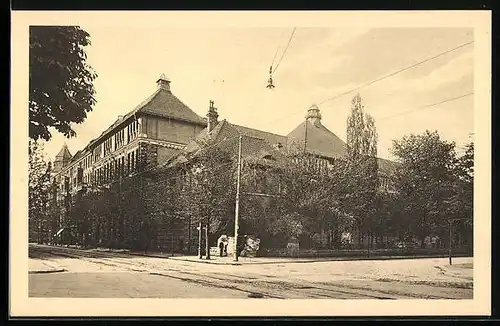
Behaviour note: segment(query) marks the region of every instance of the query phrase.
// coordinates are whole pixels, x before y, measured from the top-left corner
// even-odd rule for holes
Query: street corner
[[[29,266],[28,273],[31,274],[55,273],[61,272],[65,272],[67,270],[52,262],[50,262],[39,259],[31,259],[30,257],[29,262]]]

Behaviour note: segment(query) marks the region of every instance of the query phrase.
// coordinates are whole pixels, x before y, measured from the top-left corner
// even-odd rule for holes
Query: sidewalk
[[[447,255],[426,255],[404,256],[360,256],[354,257],[350,256],[334,257],[314,257],[308,258],[286,257],[239,257],[238,261],[234,261],[234,257],[231,255],[226,257],[212,256],[210,260],[206,260],[205,257],[201,259],[194,255],[187,256],[176,252],[173,257],[171,253],[150,252],[146,253],[142,251],[131,251],[127,249],[120,249],[98,248],[84,249],[72,247],[58,246],[54,246],[60,248],[74,250],[89,252],[98,252],[120,254],[135,256],[146,257],[169,259],[197,263],[224,265],[247,265],[270,264],[297,263],[325,262],[338,261],[364,261],[368,260],[372,261],[395,260],[420,259],[447,258]]]
[[[376,260],[392,260],[415,259],[445,258],[447,256],[384,256],[362,257],[325,257],[311,258],[273,257],[256,257],[252,258],[246,257],[239,257],[237,262],[232,256],[224,257],[212,256],[210,260],[206,260],[205,257],[201,259],[196,256],[164,256],[164,258],[199,263],[226,265],[239,265],[262,264],[271,264],[294,263],[328,262],[333,261],[353,261]],[[129,253],[134,255],[134,253]]]
[[[93,248],[91,249],[78,249],[80,250],[92,252],[100,252],[109,253],[124,254],[129,255],[146,257],[161,258],[169,258],[178,257],[182,255],[182,254],[175,253],[173,257],[171,253],[163,252],[151,252],[135,251],[131,251],[127,249],[119,249],[97,248]]]
[[[234,257],[226,257],[212,256],[210,260],[207,260],[204,256],[201,260],[198,256],[176,256],[172,257],[168,257],[168,259],[186,261],[190,262],[210,264],[227,265],[237,265],[260,264],[271,264],[288,263],[309,262],[318,261],[318,259],[314,260],[310,259],[296,258],[271,258],[257,257],[253,258],[243,257],[239,257],[238,261],[234,261]]]
[[[29,258],[28,263],[28,268],[29,274],[48,273],[64,272],[66,270],[56,265],[55,263],[46,261],[47,260]]]

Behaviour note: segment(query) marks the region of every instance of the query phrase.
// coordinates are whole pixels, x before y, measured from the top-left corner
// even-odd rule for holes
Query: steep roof
[[[66,144],[64,144],[60,151],[56,156],[56,161],[64,161],[69,160],[73,157],[72,156]]]
[[[269,143],[269,144],[274,145],[279,143],[283,144],[283,145],[287,143],[287,137],[282,135],[272,133],[242,126],[233,124],[231,124],[234,128],[240,132],[241,134],[249,136],[263,139]]]
[[[204,148],[203,144],[215,146],[233,155],[238,154],[238,136],[242,136],[242,157],[247,160],[262,164],[273,165],[284,158],[283,154],[276,150],[266,139],[257,137],[258,131],[253,129],[231,124],[226,120],[222,120],[215,126],[213,130],[209,133],[207,128],[203,129],[194,140],[190,141],[182,152],[170,164],[174,164],[186,161],[186,155],[195,156],[199,154]],[[281,137],[270,133],[261,132],[269,137],[276,136]]]
[[[301,124],[286,136],[279,135],[266,132],[233,124],[224,119],[217,124],[209,135],[207,127],[199,133],[196,138],[187,144],[183,152],[185,154],[193,154],[200,150],[203,143],[216,142],[221,142],[221,149],[223,144],[231,148],[230,152],[237,153],[237,137],[240,135],[244,136],[242,140],[242,156],[260,159],[268,155],[279,159],[280,161],[284,156],[272,146],[278,143],[288,146],[299,143],[303,143],[305,135],[305,123]],[[323,125],[316,121],[315,123],[307,121],[307,152],[327,157],[334,158],[346,157],[347,153],[346,144],[342,140]],[[387,174],[391,174],[396,168],[399,163],[378,157],[379,168],[382,173]],[[177,159],[180,161],[185,161],[185,157]]]
[[[326,157],[336,158],[337,157],[342,157],[346,155],[346,144],[336,135],[319,122],[313,123],[309,121],[305,121],[289,133],[287,137],[294,140],[295,142],[303,145],[307,134],[307,139],[306,148],[308,152]]]
[[[188,122],[203,126],[207,125],[206,120],[199,116],[191,109],[174,95],[169,89],[159,87],[156,91],[124,116],[118,119],[97,138],[91,141],[90,144],[95,143],[123,122],[127,120],[134,115],[138,113],[143,113],[181,121]]]
[[[135,109],[135,112],[140,112],[169,118],[193,123],[201,125],[206,125],[206,121],[198,115],[168,90],[159,88],[147,102]]]

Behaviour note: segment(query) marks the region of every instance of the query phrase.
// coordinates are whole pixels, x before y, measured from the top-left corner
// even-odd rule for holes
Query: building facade
[[[193,151],[203,138],[210,137],[214,140],[243,136],[243,156],[269,163],[281,158],[284,150],[297,146],[316,158],[318,163],[326,166],[334,160],[346,156],[346,143],[322,124],[320,110],[315,104],[308,109],[305,120],[285,136],[233,124],[224,119],[220,120],[213,102],[211,101],[205,118],[199,116],[172,93],[169,80],[163,75],[157,81],[157,90],[132,110],[119,118],[99,136],[73,155],[65,144],[55,159],[52,178],[53,182],[52,204],[58,208],[58,228],[65,227],[70,219],[69,208],[73,199],[88,191],[97,190],[123,178],[169,163],[183,152]],[[381,185],[386,191],[390,191],[390,184],[387,177],[394,167],[394,163],[383,159],[379,159]]]
[[[105,186],[117,179],[133,175],[144,169],[162,164],[166,160],[180,150],[207,125],[206,119],[200,117],[184,104],[171,92],[169,80],[163,74],[157,82],[158,88],[151,96],[125,115],[118,117],[116,121],[83,149],[72,155],[65,144],[55,159],[52,177],[54,187],[53,200],[61,210],[60,225],[64,224],[69,198],[76,196],[84,192]]]

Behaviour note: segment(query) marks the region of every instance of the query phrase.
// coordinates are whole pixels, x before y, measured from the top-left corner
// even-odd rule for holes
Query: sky
[[[279,62],[294,27],[282,28],[150,28],[81,25],[91,36],[91,45],[86,48],[89,63],[99,75],[94,83],[97,103],[83,124],[73,125],[78,137],[68,139],[54,131],[52,140],[45,144],[45,152],[52,161],[63,145],[67,144],[72,154],[85,146],[116,120],[118,116],[126,114],[156,90],[156,81],[163,72],[170,79],[172,92],[199,115],[205,116],[211,99],[219,111],[219,118],[240,125],[285,135],[303,122],[307,109],[316,102],[321,110],[323,124],[342,139],[346,140],[346,123],[352,97],[357,93],[361,95],[365,111],[374,117],[379,138],[378,156],[394,160],[390,150],[393,141],[411,133],[419,134],[429,130],[437,130],[443,139],[456,142],[459,148],[468,142],[473,131],[473,95],[440,104],[430,106],[474,91],[474,43],[430,61],[342,96],[338,95],[378,78],[474,40],[472,28],[313,28],[297,26],[285,55]],[[270,90],[266,88],[269,68],[276,54],[275,64],[280,63],[273,77],[276,88]]]

